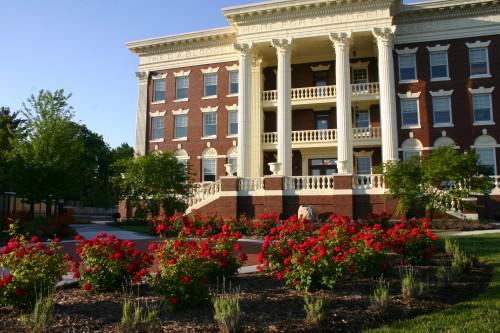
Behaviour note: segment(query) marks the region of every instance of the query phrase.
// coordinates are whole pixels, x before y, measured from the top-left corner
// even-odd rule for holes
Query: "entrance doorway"
[[[309,159],[309,175],[314,176],[326,175],[330,175],[338,173],[337,167],[337,163],[336,159],[332,158],[321,158],[319,159]]]

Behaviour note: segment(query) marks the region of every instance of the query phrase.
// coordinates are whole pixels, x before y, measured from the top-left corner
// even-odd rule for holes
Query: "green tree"
[[[134,157],[134,149],[127,143],[122,143],[121,145],[111,150],[112,158],[115,162],[120,160],[127,159]]]
[[[49,216],[53,203],[64,198],[77,196],[80,187],[80,163],[84,148],[83,141],[79,138],[77,128],[72,124],[73,108],[67,103],[72,94],[66,95],[62,89],[53,92],[42,90],[36,95],[31,95],[23,106],[23,114],[26,119],[26,136],[17,136],[14,141],[11,159],[13,165],[10,169],[9,177],[12,181],[13,190],[28,200],[33,211],[34,202],[45,202]]]
[[[389,189],[389,197],[398,200],[397,213],[407,215],[414,209],[424,209],[431,219],[438,212],[447,212],[450,203],[458,202],[465,206],[464,199],[480,195],[488,195],[495,186],[487,175],[491,171],[478,163],[479,157],[473,152],[467,152],[461,153],[449,146],[434,149],[428,158],[413,157],[406,161],[398,163],[385,163],[383,172],[386,185]]]
[[[9,190],[7,177],[9,166],[7,155],[8,156],[12,149],[12,141],[16,135],[23,136],[23,120],[19,118],[19,112],[11,112],[9,108],[5,107],[1,107],[0,110],[0,193]]]
[[[175,210],[180,211],[184,211],[186,207],[186,200],[188,197],[191,185],[186,168],[181,162],[180,164],[172,153],[167,152],[165,153],[155,153],[126,160],[119,161],[115,167],[122,172],[118,172],[114,179],[121,190],[121,199],[126,200],[135,207],[145,209],[149,214],[153,216],[158,214],[161,207],[168,214],[172,214]]]

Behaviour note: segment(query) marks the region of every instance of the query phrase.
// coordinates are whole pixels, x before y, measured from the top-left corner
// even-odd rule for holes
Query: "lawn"
[[[382,328],[368,331],[371,333],[394,332],[475,332],[499,332],[500,328],[500,234],[469,237],[458,237],[454,238],[459,242],[461,246],[469,252],[476,255],[494,268],[494,275],[487,290],[472,300],[460,303],[446,310],[430,315],[420,316],[414,319],[400,322]]]

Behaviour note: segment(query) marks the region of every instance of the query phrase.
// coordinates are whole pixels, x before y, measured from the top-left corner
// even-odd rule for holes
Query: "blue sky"
[[[246,0],[102,0],[0,0],[0,106],[6,106],[18,111],[27,97],[41,89],[55,90],[61,88],[73,94],[70,102],[75,110],[75,119],[85,124],[92,130],[103,135],[105,140],[113,147],[125,142],[134,145],[137,84],[134,74],[138,60],[125,46],[126,42],[139,39],[225,26],[227,22],[219,9],[225,7],[258,1]]]

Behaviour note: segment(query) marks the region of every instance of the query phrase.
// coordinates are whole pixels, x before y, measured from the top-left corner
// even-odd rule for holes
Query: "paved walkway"
[[[153,236],[147,235],[140,233],[110,226],[103,224],[83,224],[79,225],[71,225],[76,231],[77,233],[86,239],[94,238],[97,234],[101,233],[105,233],[115,235],[118,239],[129,240],[143,240],[148,239],[153,240],[158,238]]]
[[[478,235],[491,234],[500,233],[500,229],[492,229],[490,230],[484,230],[464,231],[452,231],[438,232],[437,234],[442,237],[451,236],[461,237],[466,236],[473,236]]]

